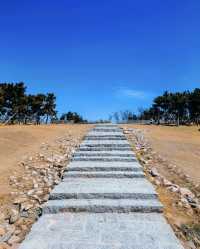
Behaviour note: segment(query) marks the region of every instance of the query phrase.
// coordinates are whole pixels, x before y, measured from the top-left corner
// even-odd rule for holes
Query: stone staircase
[[[64,175],[63,181],[52,191],[49,201],[43,206],[43,215],[33,227],[20,249],[84,249],[175,249],[183,249],[172,230],[163,217],[162,212],[163,208],[161,203],[157,200],[157,194],[151,183],[146,180],[144,173],[122,131],[117,125],[98,125],[86,136],[78,151],[74,153],[72,161],[69,165]]]

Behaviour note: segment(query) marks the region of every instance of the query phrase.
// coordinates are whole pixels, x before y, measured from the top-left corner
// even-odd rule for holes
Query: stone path
[[[162,214],[162,206],[157,198],[157,194],[150,182],[147,181],[140,165],[137,161],[121,129],[114,125],[98,125],[86,136],[85,140],[80,146],[79,150],[74,153],[73,159],[66,172],[63,180],[53,191],[50,196],[50,200],[43,206],[43,215],[33,227],[26,239],[20,247],[20,249],[183,249],[170,227],[167,223]]]

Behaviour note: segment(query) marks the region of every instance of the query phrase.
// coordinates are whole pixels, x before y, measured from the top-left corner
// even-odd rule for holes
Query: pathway
[[[167,223],[162,214],[162,206],[157,198],[157,194],[149,181],[147,181],[140,165],[136,159],[121,129],[115,125],[97,125],[87,136],[77,152],[74,153],[73,159],[68,167],[63,180],[53,191],[50,196],[50,200],[46,203],[43,209],[43,215],[33,227],[26,239],[20,247],[20,249],[184,249],[176,238],[171,228]]]

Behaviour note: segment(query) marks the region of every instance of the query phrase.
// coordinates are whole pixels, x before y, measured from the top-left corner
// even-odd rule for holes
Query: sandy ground
[[[173,127],[149,125],[124,125],[123,128],[135,128],[139,130],[135,133],[140,136],[131,135],[133,139],[129,138],[130,142],[133,146],[138,158],[142,164],[147,177],[154,185],[158,193],[159,198],[164,207],[164,215],[165,217],[173,228],[177,236],[181,241],[185,249],[191,249],[200,248],[200,214],[199,209],[194,208],[182,202],[182,197],[177,193],[168,189],[167,185],[164,185],[157,181],[158,178],[152,177],[151,170],[153,168],[157,170],[160,176],[174,184],[180,187],[185,188],[191,191],[200,202],[200,133],[197,127]],[[137,141],[141,142],[139,137],[143,134],[144,143],[142,148],[137,150],[134,146]],[[150,154],[147,150],[150,149]]]
[[[85,135],[92,126],[88,125],[46,125],[42,126],[0,126],[0,205],[10,201],[10,193],[12,190],[9,184],[9,177],[14,174],[14,171],[20,175],[23,168],[19,166],[19,162],[29,155],[39,152],[43,143],[51,144],[58,138],[63,136],[79,138]],[[170,163],[174,164],[186,174],[190,176],[192,181],[196,184],[200,184],[200,133],[197,127],[178,127],[134,125],[128,125],[129,128],[135,128],[142,129],[150,142],[152,147],[158,154],[167,159]],[[176,193],[170,193],[165,187],[157,187],[159,197],[165,208],[164,211],[165,216],[176,232],[177,227],[181,228],[182,224],[190,226],[194,224],[198,224],[199,216],[194,212],[190,213],[184,208],[174,204],[180,202],[176,195]],[[158,167],[160,173],[164,175],[168,179],[178,184],[183,184],[183,180],[180,180],[180,174],[171,174],[165,164],[159,164]],[[182,239],[179,228],[176,233],[179,238]],[[186,246],[184,248],[192,248]]]
[[[14,126],[0,126],[0,203],[6,199],[10,191],[9,178],[12,174],[13,170],[18,171],[20,175],[21,167],[17,164],[26,156],[39,151],[42,143],[49,143],[53,142],[56,138],[60,137],[64,134],[68,133],[73,136],[76,136],[82,134],[84,135],[91,126],[87,125],[47,125],[33,126],[31,125],[27,126],[19,125]]]
[[[164,126],[148,125],[131,125],[129,126],[145,130],[145,135],[150,142],[154,150],[167,159],[170,163],[174,164],[179,168],[186,174],[190,176],[192,180],[195,184],[200,184],[200,132],[196,126],[190,127],[183,126],[177,127]]]

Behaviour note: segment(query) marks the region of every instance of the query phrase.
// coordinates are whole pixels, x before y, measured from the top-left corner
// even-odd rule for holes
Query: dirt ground
[[[200,248],[200,216],[199,209],[190,207],[182,202],[182,197],[176,192],[170,191],[167,186],[168,182],[164,185],[157,181],[155,177],[152,177],[151,171],[152,167],[158,171],[160,176],[174,184],[180,187],[189,189],[200,201],[200,132],[197,127],[186,127],[182,126],[178,127],[147,125],[125,125],[122,127],[129,129],[134,127],[137,135],[130,135],[129,140],[131,144],[132,144],[137,156],[144,168],[147,177],[155,186],[160,200],[164,207],[164,215],[173,228],[177,236],[182,242],[183,246],[187,249]],[[137,142],[142,146],[137,149],[135,146]],[[144,143],[140,143],[143,139]]]
[[[133,127],[141,129],[145,131],[145,135],[150,142],[154,150],[159,154],[165,158],[171,163],[176,165],[178,169],[182,170],[186,174],[190,176],[192,181],[196,184],[200,184],[200,132],[196,126],[188,127],[184,126],[176,127],[165,126],[147,125],[130,125]]]
[[[13,171],[19,171],[19,175],[21,168],[18,164],[23,158],[36,152],[40,152],[40,147],[42,143],[49,143],[53,142],[56,138],[60,137],[69,133],[71,136],[84,135],[90,127],[89,125],[41,125],[37,126],[29,125],[26,126],[22,125],[16,125],[14,126],[0,126],[0,204],[5,201],[8,197],[10,192],[9,179]]]
[[[18,174],[20,176],[24,167],[20,167],[19,162],[23,161],[27,156],[31,156],[38,152],[45,153],[42,149],[44,143],[49,144],[53,143],[49,151],[56,150],[60,143],[55,143],[58,138],[67,138],[69,142],[77,138],[76,144],[83,137],[92,126],[90,125],[43,125],[39,126],[0,126],[0,207],[11,202],[11,194],[12,189],[9,183],[10,176]],[[125,125],[129,128],[137,128],[144,131],[144,136],[147,138],[156,154],[161,156],[163,159],[167,159],[167,163],[159,158],[155,160],[156,166],[159,172],[169,180],[183,187],[185,186],[191,189],[190,182],[185,182],[185,177],[181,177],[182,173],[178,173],[179,170],[190,177],[190,180],[196,185],[200,184],[200,133],[197,127],[174,127],[147,125]],[[199,246],[199,240],[194,232],[194,224],[198,229],[198,234],[200,234],[199,215],[195,210],[187,209],[183,206],[179,206],[180,200],[176,193],[169,192],[166,187],[160,186],[156,186],[161,201],[164,205],[164,212],[165,216],[174,229],[178,237],[185,243],[185,238],[191,242],[197,238],[198,240],[195,244]],[[176,165],[176,172],[171,171],[168,165],[171,164]],[[146,169],[147,178],[153,180]],[[190,249],[194,248],[184,244],[184,248]],[[30,230],[26,228],[23,237]],[[155,165],[153,161],[153,166]]]

